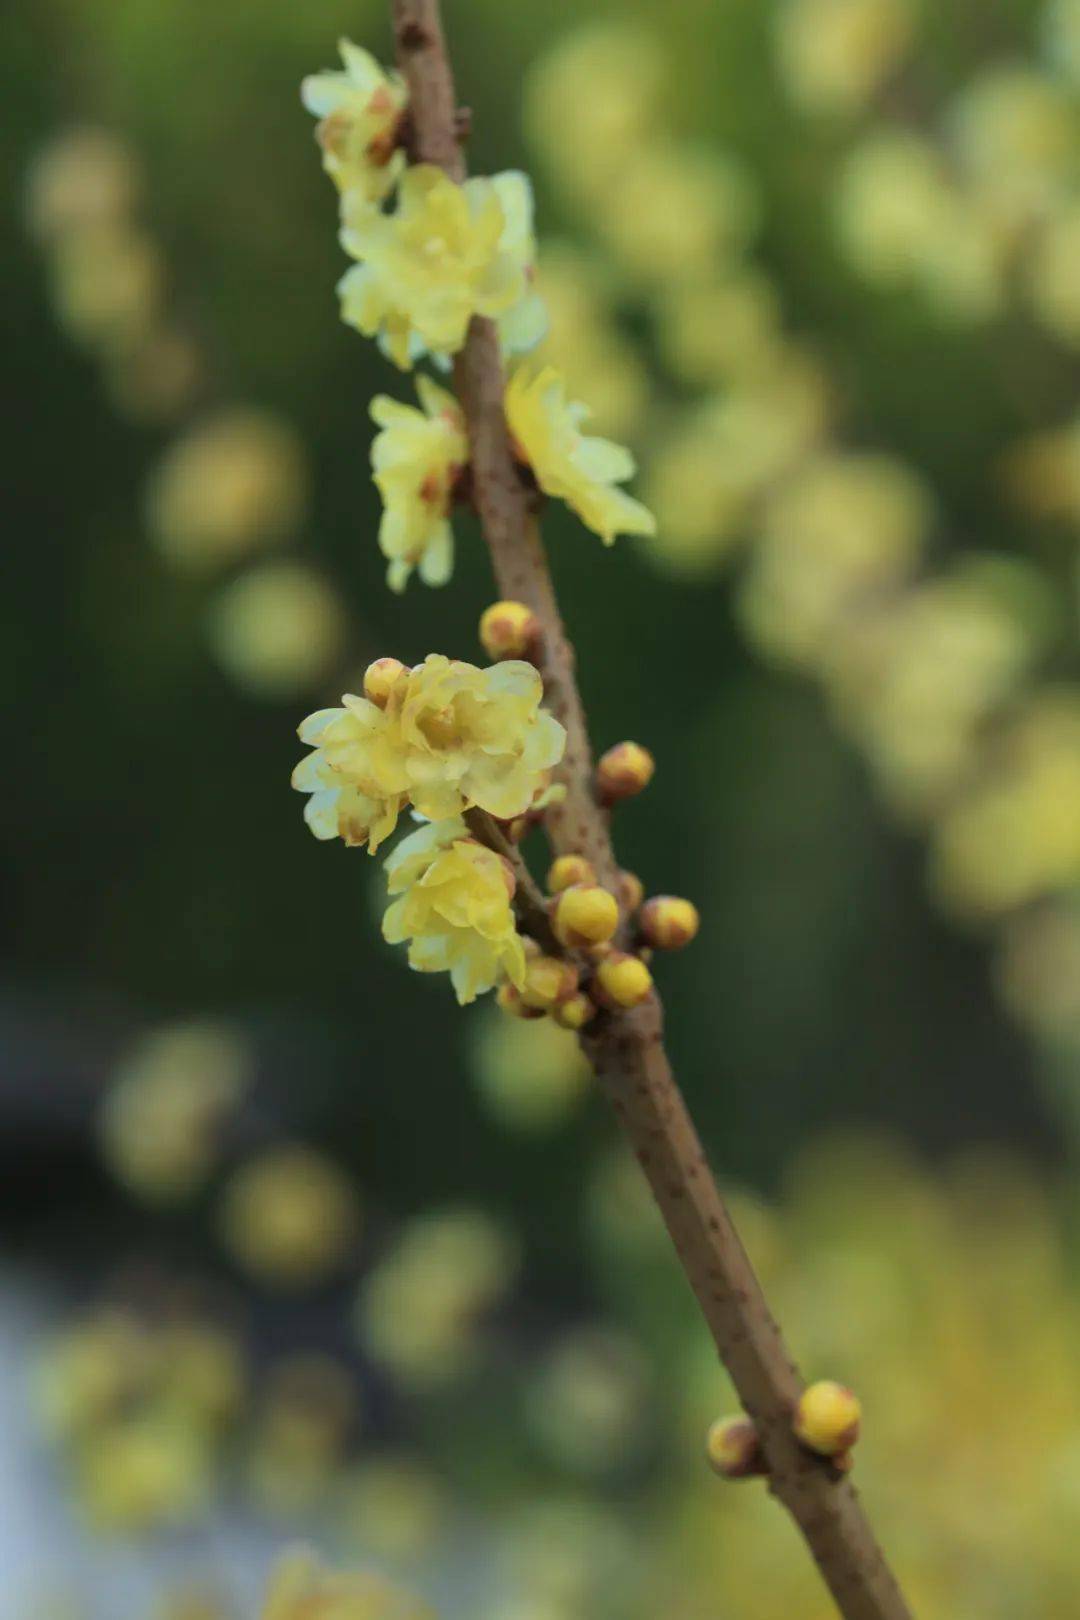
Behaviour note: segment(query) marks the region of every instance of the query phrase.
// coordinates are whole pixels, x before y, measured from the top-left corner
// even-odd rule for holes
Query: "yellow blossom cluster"
[[[406,802],[429,821],[446,820],[476,805],[502,820],[526,812],[546,772],[561,759],[566,737],[562,726],[540,706],[544,688],[534,666],[511,660],[484,669],[434,653],[410,670],[403,668],[383,704],[347,693],[341,708],[318,711],[303,722],[299,735],[316,750],[302,761],[292,776],[294,788],[312,795],[304,816],[318,838],[342,837],[349,844],[368,845],[373,853],[394,828]]]
[[[410,670],[390,659],[375,662],[364,677],[367,696],[345,695],[342,707],[313,714],[299,727],[302,741],[316,746],[293,773],[293,786],[310,795],[304,816],[315,836],[375,850],[391,834],[407,804],[428,823],[404,840],[385,865],[392,902],[384,917],[383,936],[391,943],[409,942],[409,964],[419,972],[447,971],[463,1005],[504,980],[520,985],[525,961],[512,906],[517,880],[507,861],[471,837],[461,815],[474,806],[506,822],[526,813],[547,787],[549,772],[561,759],[565,745],[564,727],[541,707],[542,681],[533,665],[511,659],[484,669],[435,654]]]
[[[425,825],[403,840],[386,863],[388,891],[393,898],[383,920],[383,935],[391,945],[409,941],[409,965],[420,972],[449,972],[459,1004],[467,1004],[505,979],[520,988],[525,978],[525,956],[511,904],[516,880],[501,856],[469,837],[465,823],[456,817]]]

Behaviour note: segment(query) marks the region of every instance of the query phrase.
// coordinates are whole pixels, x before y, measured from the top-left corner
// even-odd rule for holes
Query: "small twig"
[[[845,1620],[912,1620],[851,1484],[824,1460],[804,1451],[792,1433],[792,1414],[803,1387],[717,1187],[664,1051],[660,1000],[655,994],[636,1009],[601,1016],[582,1035],[582,1045],[637,1154],[709,1328],[746,1411],[758,1429],[773,1491],[795,1519]],[[455,368],[456,389],[468,422],[475,500],[501,594],[531,606],[542,626],[538,660],[547,704],[567,729],[567,750],[560,773],[566,798],[545,817],[550,839],[559,853],[580,853],[590,860],[601,883],[618,894],[617,869],[606,816],[593,793],[592,753],[574,670],[574,654],[563,627],[535,514],[534,497],[516,468],[503,408],[504,377],[496,332],[490,321],[475,319]],[[442,166],[458,182],[466,169],[453,121],[457,104],[437,0],[392,0],[399,62],[409,84],[413,157]]]

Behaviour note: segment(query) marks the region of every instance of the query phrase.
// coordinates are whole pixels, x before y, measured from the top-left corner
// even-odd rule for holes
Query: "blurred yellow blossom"
[[[942,237],[955,201],[940,153],[925,136],[906,130],[880,128],[849,149],[838,177],[835,204],[840,245],[851,266],[868,281],[885,286],[900,285],[917,280],[920,268]]]
[[[432,654],[395,686],[383,708],[365,698],[346,694],[342,708],[323,710],[307,718],[300,729],[301,741],[317,747],[294,771],[293,786],[313,796],[305,816],[317,837],[343,836],[348,843],[369,843],[372,853],[395,826],[399,812],[409,797],[420,815],[438,821],[476,805],[502,820],[521,814],[529,807],[546,771],[561,759],[566,740],[562,725],[540,708],[543,682],[534,667],[511,659],[485,669]]]
[[[879,454],[832,452],[810,459],[769,499],[763,511],[760,538],[752,550],[739,601],[740,616],[751,637],[774,658],[812,668],[823,655],[831,655],[837,631],[876,594],[893,588],[916,568],[932,517],[931,496],[916,474],[894,458]]]
[[[138,163],[131,148],[121,137],[107,130],[88,126],[66,129],[54,137],[33,156],[26,177],[26,214],[30,232],[41,242],[56,243],[68,235],[78,236],[105,226],[118,227],[131,215],[139,185]]]
[[[1062,894],[1020,911],[1006,921],[996,967],[996,979],[1004,999],[1016,1018],[1045,1042],[1067,1045],[1072,1051],[1080,1051],[1080,908],[1077,888],[1072,886]]]
[[[188,1196],[204,1182],[218,1155],[223,1128],[241,1100],[248,1080],[249,1057],[239,1036],[226,1025],[194,1022],[156,1030],[140,1042],[120,1066],[102,1105],[99,1124],[104,1159],[115,1176],[138,1196],[165,1203]]]
[[[721,152],[655,139],[631,153],[598,200],[590,220],[618,264],[634,278],[658,286],[699,280],[742,252],[756,229],[761,207],[751,178],[735,158]]]
[[[291,426],[276,416],[252,409],[229,408],[204,419],[168,448],[151,475],[146,494],[147,519],[154,541],[170,562],[187,569],[203,571],[228,565],[259,546],[280,541],[299,525],[306,502],[307,480],[303,449]]]
[[[1061,197],[1075,175],[1080,128],[1080,111],[1066,87],[1018,60],[988,67],[969,81],[954,100],[951,110],[952,133],[958,155],[969,179],[1001,213],[1005,224],[1020,224],[1031,217],[1041,215]]]
[[[367,1554],[396,1561],[414,1561],[428,1551],[446,1524],[449,1508],[445,1490],[433,1471],[420,1461],[403,1454],[385,1454],[362,1461],[341,1482],[340,1520],[345,1535]]]
[[[185,1525],[210,1509],[213,1485],[212,1455],[205,1436],[193,1425],[153,1414],[120,1417],[92,1431],[79,1445],[75,1460],[77,1493],[80,1506],[94,1527],[104,1531],[132,1534],[166,1525]]]
[[[287,1144],[267,1150],[243,1164],[233,1174],[224,1192],[220,1218],[222,1239],[237,1262],[265,1284],[286,1288],[316,1285],[344,1266],[357,1240],[361,1222],[358,1201],[348,1176],[320,1153],[299,1144]]]
[[[528,1419],[535,1435],[555,1462],[576,1472],[594,1474],[623,1467],[639,1453],[647,1434],[648,1404],[648,1378],[644,1358],[634,1340],[611,1327],[592,1325],[567,1332],[553,1345],[531,1377],[526,1395]]]
[[[397,146],[398,132],[407,101],[407,91],[399,73],[385,72],[371,55],[345,38],[338,42],[345,71],[324,72],[306,77],[300,90],[305,108],[320,120],[315,133],[323,154],[323,166],[341,192],[358,196],[366,203],[377,203],[391,191],[405,164],[404,154]]]
[[[397,210],[389,215],[365,208],[351,211],[346,197],[342,241],[348,252],[361,262],[346,272],[339,285],[343,320],[369,337],[379,336],[396,365],[407,370],[424,351],[447,358],[462,349],[470,319],[476,314],[498,319],[524,303],[534,319],[515,334],[525,348],[542,336],[541,318],[531,292],[531,192],[526,175],[511,173],[454,184],[438,167],[421,164],[407,169],[400,184]]]
[[[426,585],[435,586],[447,583],[453,568],[453,537],[449,520],[455,481],[468,462],[469,449],[464,418],[455,397],[419,374],[416,384],[421,410],[380,394],[372,401],[371,416],[380,430],[372,443],[371,454],[374,480],[382,498],[384,508],[379,530],[379,546],[389,562],[387,581],[393,591],[402,591],[415,568]]]
[[[459,1004],[468,1004],[506,977],[520,988],[525,974],[524,951],[510,904],[515,882],[504,859],[471,838],[463,821],[456,817],[423,826],[401,842],[386,862],[388,893],[395,898],[383,918],[383,935],[391,945],[409,941],[409,966],[420,972],[449,972]]]
[[[162,324],[154,327],[110,356],[106,377],[109,394],[117,410],[136,419],[158,421],[175,417],[190,405],[205,379],[205,362],[197,344],[181,330]]]
[[[1028,272],[1028,291],[1031,304],[1037,317],[1048,331],[1072,347],[1080,347],[1080,200],[1046,220],[1035,246]]]
[[[1022,439],[1004,457],[1002,470],[1013,497],[1023,509],[1040,519],[1061,519],[1080,524],[1080,417],[1062,426],[1043,429]]]
[[[710,387],[761,374],[777,362],[781,323],[780,301],[776,289],[763,274],[749,269],[698,284],[672,284],[658,291],[656,306],[660,344],[666,363],[676,377],[696,387]]]
[[[260,1620],[431,1620],[428,1609],[380,1577],[367,1574],[338,1575],[324,1571],[313,1556],[299,1551],[282,1560],[271,1580]]]
[[[251,567],[222,589],[210,605],[209,622],[210,642],[220,665],[240,685],[258,696],[277,697],[294,694],[319,684],[342,653],[345,637],[345,613],[339,596],[328,580],[301,562],[275,561]]]
[[[462,1209],[424,1213],[407,1224],[363,1284],[358,1309],[358,1326],[364,1343],[378,1359],[387,1364],[405,1387],[424,1389],[450,1384],[472,1368],[479,1353],[478,1320],[491,1309],[512,1281],[517,1266],[517,1247],[509,1233],[480,1211]]]
[[[851,114],[862,109],[906,56],[915,20],[910,0],[784,0],[776,14],[778,64],[789,93],[796,102],[810,112],[824,114]]]
[[[476,1023],[475,1033],[471,1032],[473,1076],[486,1108],[503,1125],[522,1132],[543,1131],[563,1122],[587,1094],[591,1072],[574,1035],[548,1019],[525,1022],[505,1017],[494,1008]]]
[[[525,90],[525,125],[530,142],[562,186],[577,200],[589,206],[602,195],[615,173],[625,165],[628,153],[641,151],[654,134],[653,118],[662,93],[663,56],[654,37],[628,23],[605,20],[572,30],[531,67]]]
[[[63,236],[57,241],[52,267],[52,292],[57,319],[74,341],[111,353],[120,353],[143,339],[158,315],[164,291],[164,267],[159,247],[148,235],[127,222],[98,224]]]
[[[548,314],[548,330],[538,359],[554,365],[566,378],[568,394],[589,400],[592,420],[599,432],[633,440],[640,431],[648,402],[649,378],[634,343],[622,333],[612,312],[612,278],[601,262],[564,242],[543,246],[537,284]]]
[[[619,533],[650,534],[655,530],[655,518],[643,505],[615,486],[634,475],[635,461],[629,450],[609,440],[584,434],[580,427],[589,415],[587,406],[567,400],[564,379],[554,366],[533,364],[519,367],[511,377],[506,389],[506,415],[517,453],[529,465],[542,491],[563,500],[609,545]]]
[[[1044,636],[1045,597],[1037,575],[1012,560],[984,558],[957,567],[951,574],[919,584],[878,609],[855,617],[842,635],[838,632],[825,674],[840,723],[860,743],[877,775],[882,792],[898,814],[916,819],[939,813],[978,758],[981,728],[986,718],[1014,692]]]
[[[1080,700],[1070,689],[1063,689],[1034,697],[1003,739],[995,759],[942,821],[934,842],[934,871],[940,895],[957,911],[978,918],[1009,910],[1080,881]]]

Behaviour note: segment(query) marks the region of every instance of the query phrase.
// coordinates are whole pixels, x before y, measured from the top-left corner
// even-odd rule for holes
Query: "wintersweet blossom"
[[[564,378],[554,366],[520,366],[508,383],[505,400],[506,414],[517,452],[529,465],[542,491],[565,500],[584,522],[611,545],[618,533],[653,535],[656,531],[655,517],[644,505],[614,486],[635,474],[635,461],[630,451],[608,439],[585,435],[580,430],[589,413],[585,405],[567,400]]]
[[[408,799],[421,815],[436,822],[476,805],[502,820],[525,813],[546,783],[546,772],[562,758],[566,737],[562,725],[539,707],[544,690],[538,672],[525,662],[507,661],[485,668],[431,654],[393,685],[383,705],[347,693],[341,708],[322,710],[304,720],[299,737],[316,748],[294,771],[293,786],[312,795],[305,818],[318,838],[342,836],[348,844],[369,844],[372,853],[395,826],[398,816]]]
[[[401,842],[385,864],[390,896],[397,896],[383,918],[383,936],[391,945],[409,941],[409,965],[419,972],[449,971],[459,1004],[466,1005],[507,977],[519,989],[525,978],[524,944],[517,932],[511,903],[515,879],[502,857],[469,837],[465,822],[455,817],[422,827]]]
[[[435,586],[447,583],[453,567],[453,538],[449,517],[455,479],[468,461],[468,443],[463,415],[454,397],[422,375],[416,378],[421,410],[379,394],[372,402],[370,415],[381,430],[373,442],[371,454],[373,475],[384,505],[378,544],[389,561],[387,578],[390,589],[401,592],[415,568],[425,584]]]
[[[380,1577],[369,1574],[331,1574],[323,1570],[312,1556],[300,1551],[287,1556],[276,1569],[265,1599],[261,1620],[428,1620],[429,1610]]]
[[[532,258],[531,197],[527,177],[517,174],[470,179],[458,186],[436,167],[423,164],[408,168],[401,181],[397,211],[387,214],[344,201],[342,244],[358,261],[339,282],[342,319],[365,335],[378,338],[394,363],[407,370],[425,350],[444,359],[461,350],[473,315],[510,320],[507,336],[519,347],[542,336],[542,311],[531,289]]]
[[[396,72],[386,73],[369,53],[343,38],[338,44],[345,70],[310,75],[302,81],[301,96],[305,108],[320,119],[315,134],[323,153],[323,166],[340,190],[369,208],[387,196],[398,179],[406,159],[396,143],[408,95],[403,81]]]

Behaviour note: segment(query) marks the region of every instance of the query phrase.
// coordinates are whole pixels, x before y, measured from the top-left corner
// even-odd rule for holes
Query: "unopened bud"
[[[596,773],[597,792],[602,802],[609,805],[640,793],[649,783],[655,771],[655,762],[650,752],[633,741],[624,741],[608,750],[600,759]]]
[[[606,942],[614,935],[618,927],[619,911],[617,902],[610,892],[597,885],[571,886],[558,895],[553,908],[552,925],[557,938],[565,946],[578,949]]]
[[[525,982],[521,992],[522,999],[528,1006],[547,1011],[574,995],[578,987],[578,972],[569,962],[556,957],[540,955],[527,962]]]
[[[554,1021],[565,1028],[576,1031],[585,1027],[595,1017],[597,1009],[588,996],[579,991],[553,1009]]]
[[[690,943],[697,934],[700,923],[699,913],[693,903],[683,898],[663,895],[650,898],[641,909],[639,922],[643,937],[654,948],[667,950],[680,948]]]
[[[847,1451],[858,1438],[861,1422],[861,1403],[850,1389],[834,1381],[824,1380],[811,1385],[803,1391],[796,1408],[793,1422],[794,1432],[801,1443],[819,1454],[833,1458]]]
[[[652,990],[653,982],[650,970],[639,957],[625,952],[613,951],[597,966],[596,981],[600,994],[600,999],[610,1006],[625,1008],[634,1007],[646,999]]]
[[[409,673],[406,666],[397,659],[390,657],[382,657],[371,663],[365,671],[363,683],[363,693],[366,698],[380,708],[385,708],[398,682]]]
[[[511,600],[501,600],[488,607],[480,619],[479,638],[487,654],[493,659],[526,658],[536,650],[540,636],[540,623],[534,612],[523,603]]]
[[[596,881],[595,871],[590,861],[583,856],[576,854],[567,854],[558,857],[552,864],[547,875],[547,888],[549,893],[557,894],[573,885],[595,885]]]
[[[707,1435],[706,1454],[710,1466],[722,1479],[737,1480],[763,1474],[767,1471],[758,1433],[752,1421],[744,1415],[719,1419],[711,1425]]]
[[[635,913],[641,905],[644,897],[644,886],[640,878],[634,873],[625,869],[619,871],[618,876],[619,899],[624,910],[629,914]]]
[[[509,1016],[526,1020],[544,1017],[544,1010],[530,1006],[525,1001],[516,987],[509,983],[503,983],[496,992],[496,1002],[500,1009]]]

